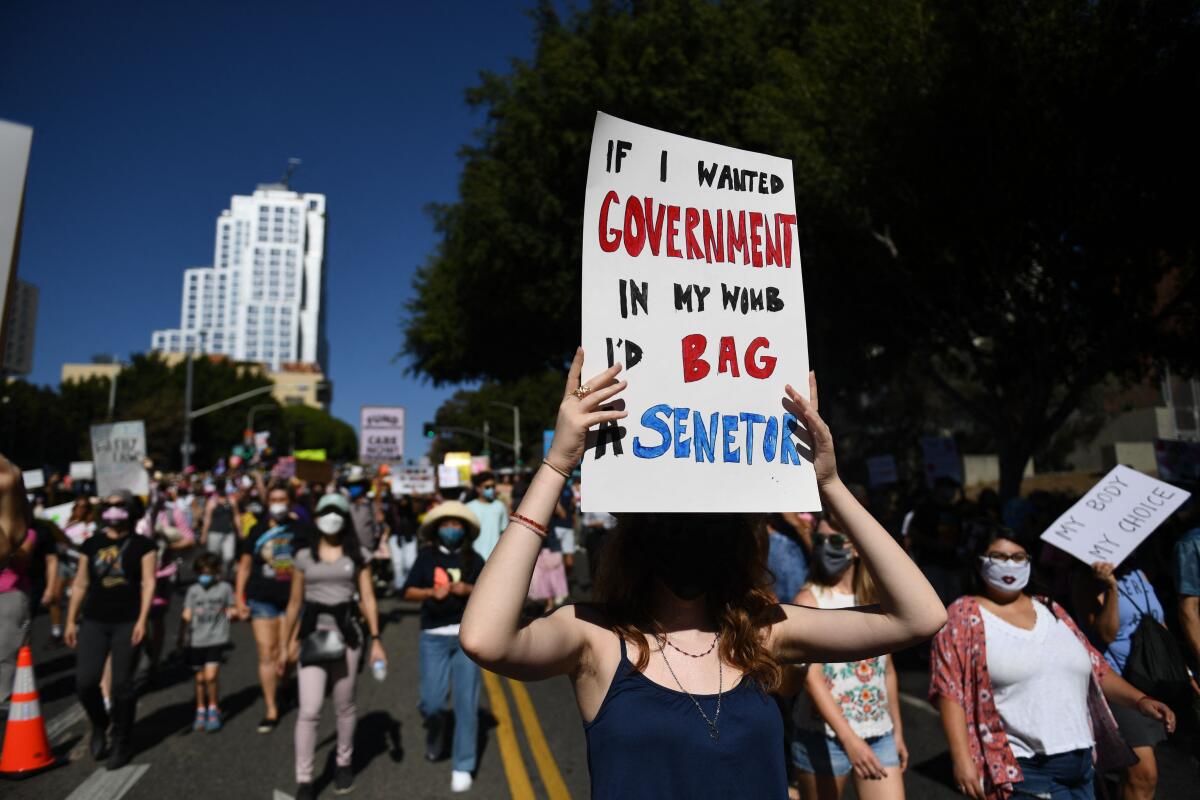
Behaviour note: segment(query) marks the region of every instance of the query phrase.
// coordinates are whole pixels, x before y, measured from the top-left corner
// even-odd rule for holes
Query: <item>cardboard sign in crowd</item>
[[[790,161],[679,136],[600,114],[593,135],[585,202],[582,259],[582,340],[586,355],[584,380],[619,361],[630,384],[623,396],[630,417],[597,430],[584,458],[584,510],[693,512],[819,510],[820,504],[806,431],[784,399],[786,382],[807,395],[809,362],[792,166]]]
[[[1087,563],[1106,562],[1118,565],[1147,537],[1190,497],[1190,493],[1170,484],[1150,477],[1123,465],[1118,465],[1057,520],[1041,535],[1041,539]]]

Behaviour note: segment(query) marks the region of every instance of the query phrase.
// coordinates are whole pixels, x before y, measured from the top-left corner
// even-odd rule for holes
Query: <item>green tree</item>
[[[358,437],[352,426],[320,409],[304,406],[288,406],[282,408],[282,422],[279,435],[272,433],[272,439],[277,453],[284,454],[289,450],[280,446],[286,443],[296,449],[326,449],[329,460],[354,460],[358,455]]]
[[[504,447],[513,441],[513,419],[511,411],[506,405],[515,405],[520,409],[521,431],[521,462],[526,464],[538,461],[542,455],[542,431],[554,427],[565,380],[563,373],[555,370],[544,371],[509,381],[489,381],[474,389],[458,391],[440,406],[435,417],[435,425],[482,431],[484,421],[488,422],[491,441],[491,460],[494,467],[515,465],[511,447]],[[447,432],[438,437],[431,451],[431,458],[437,463],[445,452],[461,451],[482,453],[484,445],[481,436]]]
[[[1002,494],[1013,495],[1029,457],[1064,448],[1064,426],[1090,392],[1111,377],[1140,379],[1166,360],[1179,370],[1196,367],[1197,288],[1191,194],[1199,159],[1189,136],[1190,99],[1197,96],[1197,2],[1121,0],[913,0],[709,3],[698,0],[621,3],[597,1],[564,23],[546,2],[535,11],[535,56],[504,75],[486,74],[467,100],[489,116],[477,142],[466,148],[458,201],[433,209],[441,242],[417,277],[403,347],[415,370],[438,383],[477,379],[508,381],[565,365],[579,330],[579,242],[589,137],[598,108],[650,126],[793,159],[801,223],[812,357],[841,429],[862,431],[856,451],[950,423],[1001,454]],[[925,396],[953,403],[956,412],[933,420]]]

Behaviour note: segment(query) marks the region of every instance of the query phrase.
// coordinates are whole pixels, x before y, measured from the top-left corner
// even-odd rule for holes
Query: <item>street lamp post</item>
[[[520,410],[518,406],[500,401],[490,400],[489,404],[503,407],[511,409],[513,416],[513,425],[514,431],[512,448],[514,453],[515,466],[519,468],[522,464],[521,451],[520,420]]]

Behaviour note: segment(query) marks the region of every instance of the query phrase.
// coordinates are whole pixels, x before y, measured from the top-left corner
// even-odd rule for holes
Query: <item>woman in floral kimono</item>
[[[997,525],[980,539],[975,556],[974,593],[958,599],[948,608],[949,622],[933,640],[930,698],[940,710],[953,761],[957,790],[977,800],[998,800],[1010,797],[1036,797],[1057,800],[1092,800],[1094,772],[1127,767],[1137,759],[1119,735],[1107,702],[1122,705],[1162,724],[1170,733],[1176,718],[1166,705],[1141,693],[1112,670],[1060,606],[1030,592],[1031,556],[1013,533]]]
[[[902,775],[908,761],[898,703],[889,702],[898,696],[898,682],[892,658],[886,655],[845,663],[812,664],[808,670],[804,693],[797,698],[793,716],[795,727],[790,757],[798,772],[802,800],[836,800],[842,796],[849,774],[853,773],[856,793],[863,800],[901,800],[905,797]],[[868,606],[876,602],[874,586],[869,571],[860,564],[856,548],[831,518],[822,519],[813,535],[813,579],[796,595],[795,604],[820,608],[844,608]]]

